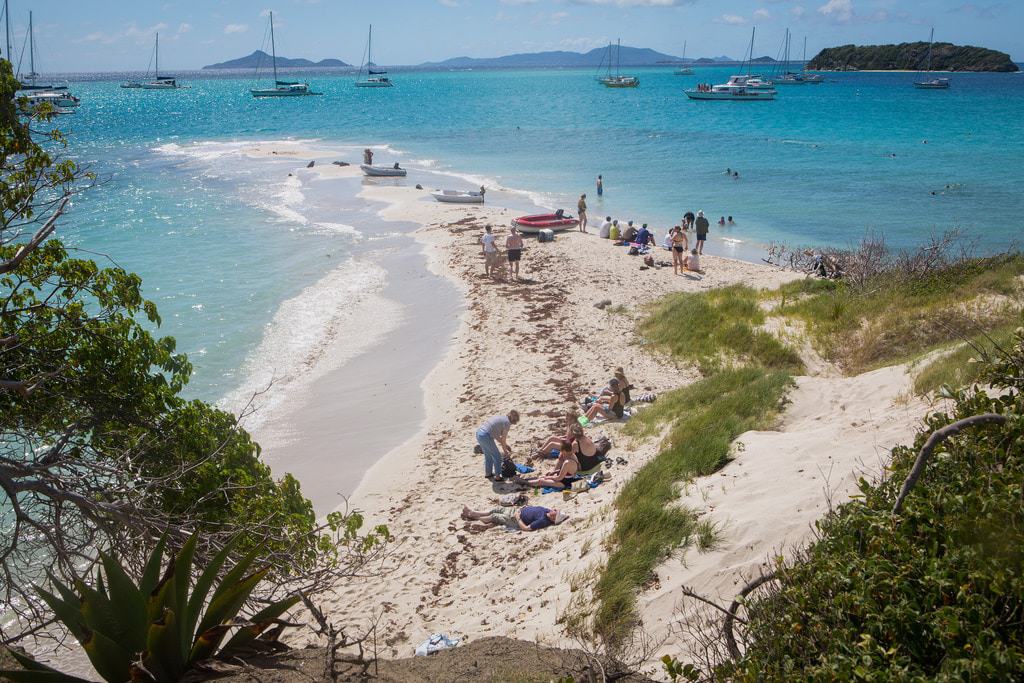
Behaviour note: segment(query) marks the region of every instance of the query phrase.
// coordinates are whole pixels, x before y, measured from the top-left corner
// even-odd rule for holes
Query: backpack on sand
[[[501,467],[501,474],[502,478],[509,479],[514,478],[519,473],[514,462],[511,458],[507,457],[503,459]]]

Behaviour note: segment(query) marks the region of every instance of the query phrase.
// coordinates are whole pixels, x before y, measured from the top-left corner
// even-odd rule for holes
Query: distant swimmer
[[[718,225],[722,226],[726,225],[726,221],[724,216],[721,216],[718,222]]]
[[[726,176],[731,175],[731,168],[727,168],[725,172]]]
[[[728,225],[735,225],[735,223],[732,216],[729,216],[727,221]]]
[[[739,175],[738,171],[737,171],[733,173],[733,179],[739,179],[740,176]]]

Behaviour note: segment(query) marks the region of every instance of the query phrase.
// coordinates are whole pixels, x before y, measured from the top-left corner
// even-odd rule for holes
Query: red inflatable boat
[[[576,226],[580,223],[576,218],[555,214],[524,216],[513,219],[512,223],[520,232],[531,234],[537,233],[541,230],[548,229],[554,231],[559,231],[568,229]]]

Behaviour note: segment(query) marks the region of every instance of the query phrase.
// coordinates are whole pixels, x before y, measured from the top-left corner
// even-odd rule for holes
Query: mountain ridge
[[[852,44],[823,49],[808,63],[807,68],[815,70],[923,70],[926,66],[929,42],[915,42],[895,44],[858,46]],[[974,46],[960,46],[949,43],[933,43],[930,69],[937,71],[1013,72],[1020,70],[1007,53]]]
[[[272,63],[272,57],[261,50],[257,50],[247,56],[202,67],[202,69],[254,69],[261,66],[270,67]],[[330,58],[316,62],[303,58],[288,58],[279,56],[276,61],[278,68],[325,67],[348,67],[353,66],[341,60]]]

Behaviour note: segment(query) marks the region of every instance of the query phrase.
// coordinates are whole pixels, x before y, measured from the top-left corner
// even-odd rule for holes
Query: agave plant
[[[73,589],[50,577],[57,594],[36,587],[55,614],[82,646],[97,673],[109,683],[144,682],[172,683],[180,680],[187,671],[204,661],[250,642],[281,621],[279,617],[299,601],[299,596],[275,602],[247,619],[237,618],[248,596],[266,575],[269,567],[249,572],[257,553],[248,554],[217,582],[217,577],[235,544],[231,542],[221,550],[190,585],[197,536],[193,535],[159,575],[165,543],[162,539],[149,558],[137,586],[115,559],[102,553],[94,586],[76,579]],[[38,663],[28,657],[12,652],[25,671],[0,671],[0,677],[19,683],[89,683]],[[232,628],[238,628],[225,645],[221,643]]]

